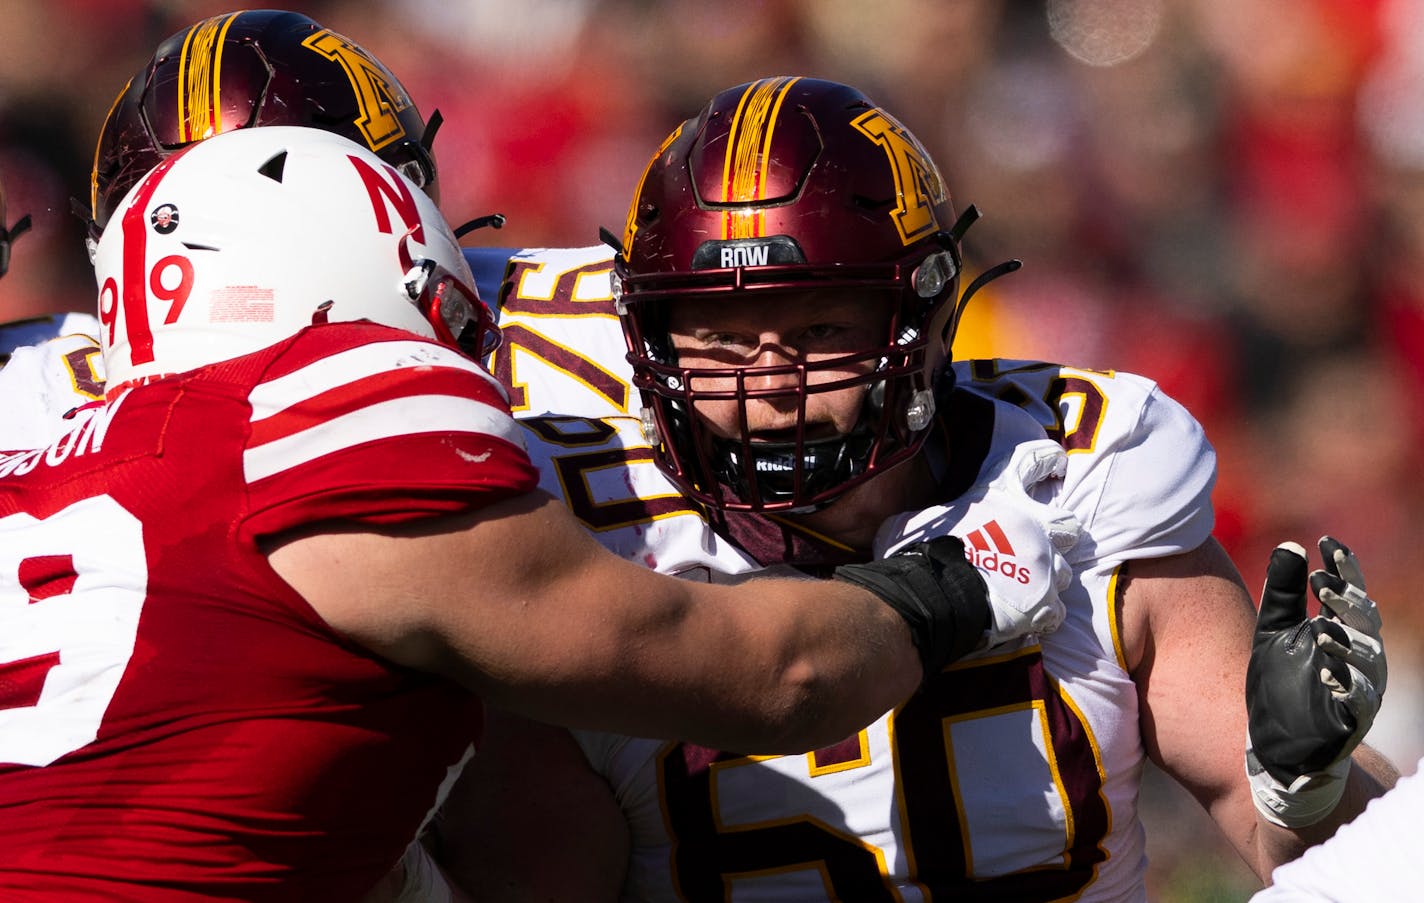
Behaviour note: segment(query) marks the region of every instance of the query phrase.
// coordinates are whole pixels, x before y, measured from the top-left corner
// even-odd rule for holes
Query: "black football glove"
[[[1321,614],[1308,618],[1306,607],[1307,563],[1303,547],[1285,542],[1273,551],[1261,600],[1246,685],[1249,736],[1246,764],[1258,810],[1271,821],[1289,827],[1302,827],[1324,818],[1339,800],[1350,765],[1350,755],[1369,729],[1379,708],[1387,676],[1377,606],[1364,592],[1364,579],[1357,560],[1346,547],[1328,536],[1319,542],[1326,569],[1309,574],[1309,584],[1322,605]]]
[[[981,641],[992,622],[987,583],[966,557],[963,542],[955,536],[942,536],[910,546],[890,557],[866,563],[837,566],[833,577],[861,586],[879,597],[905,619],[927,676],[939,673],[945,665],[964,656]]]

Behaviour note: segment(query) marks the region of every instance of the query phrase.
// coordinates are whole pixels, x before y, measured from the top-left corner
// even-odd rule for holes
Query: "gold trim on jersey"
[[[824,860],[813,862],[800,862],[781,867],[735,872],[723,872],[722,876],[728,889],[729,899],[736,898],[734,882],[740,879],[814,871],[820,876],[825,899],[838,901],[842,898],[837,895],[829,870]],[[766,822],[756,824],[756,828],[804,822],[816,825],[833,836],[853,842],[874,855],[882,882],[897,902],[903,900],[897,889],[891,886],[884,851],[854,835],[836,830],[823,821],[812,816],[783,822]]]
[[[533,276],[543,275],[548,265],[547,261],[537,262],[522,269],[514,289],[514,296],[523,301],[554,301],[562,285],[563,278],[571,271],[577,271],[574,276],[574,284],[570,291],[569,301],[573,304],[606,302],[612,299],[610,278],[613,265],[611,259],[604,268],[586,269],[581,265],[566,268],[552,275],[547,293],[541,294],[527,291],[525,283]],[[514,317],[602,317],[618,319],[617,315],[607,310],[587,313],[561,311],[553,313],[539,313],[521,308],[508,313]],[[601,290],[587,295],[581,295],[581,289],[586,279],[598,279],[601,284]]]
[[[96,400],[104,398],[104,382],[96,375],[102,371],[102,350],[96,345],[90,344],[70,351],[64,355],[65,364],[70,376],[71,387],[75,394]],[[87,340],[93,341],[90,336],[82,336]],[[96,368],[96,361],[100,364]]]
[[[1031,699],[1020,703],[983,709],[944,718],[942,722],[943,741],[949,768],[949,776],[955,800],[962,800],[966,797],[961,787],[952,734],[953,725],[1011,713],[1032,711],[1039,726],[1040,736],[1045,738],[1045,763],[1064,812],[1064,849],[1062,855],[1062,866],[1068,867],[1069,852],[1076,843],[1076,824],[1070,798],[1059,769],[1056,752],[1051,741],[1052,734],[1044,699]],[[972,831],[968,821],[968,810],[963,804],[955,807],[962,840],[965,874],[970,877],[975,877]]]
[[[1099,778],[1099,797],[1102,801],[1107,821],[1107,829],[1102,836],[1104,840],[1112,835],[1113,810],[1106,791],[1108,781],[1104,764],[1102,750],[1093,730],[1091,722],[1066,690],[1062,687],[1061,682],[1050,674],[1049,676],[1057,690],[1059,696],[1079,720],[1093,755],[1095,765]],[[1104,844],[1100,841],[1097,845],[1099,849],[1105,849]]]
[[[810,537],[820,542],[846,552],[858,551],[854,547],[811,529],[800,523],[781,515],[773,514],[765,514],[766,519],[773,521],[789,531]]]
[[[723,821],[719,787],[719,773],[728,769],[786,757],[777,755],[740,756],[739,757],[710,763],[708,785],[711,815],[717,833],[735,833],[804,823],[813,825],[835,838],[849,842],[872,854],[884,886],[898,901],[903,899],[891,880],[884,849],[856,835],[838,828],[815,816],[804,813],[780,818],[763,819],[730,826]],[[781,867],[721,873],[728,886],[739,878],[793,873],[815,870],[820,874],[827,899],[837,899],[835,889],[824,861],[792,863]],[[666,789],[662,785],[661,768],[659,768],[660,799],[666,800]],[[662,805],[665,819],[667,818],[666,805]]]
[[[1109,578],[1106,593],[1108,625],[1115,658],[1120,668],[1126,673],[1131,674],[1128,664],[1126,650],[1122,638],[1122,613],[1119,595],[1121,586],[1120,581],[1127,569],[1127,563],[1123,562],[1114,568]]]
[[[594,494],[589,475],[609,471],[627,471],[632,465],[629,461],[617,461],[606,465],[582,468],[577,472],[585,490],[584,495],[594,500]],[[688,510],[679,510],[662,515],[645,516],[591,528],[599,532],[627,527],[636,524],[648,523],[669,517],[689,515],[696,516],[695,512]],[[614,505],[625,504],[630,501],[651,501],[669,498],[680,498],[680,493],[673,491],[664,493],[645,495],[641,494],[631,495],[627,498],[622,498],[599,501],[595,499],[592,503],[595,509],[602,510]],[[567,487],[560,473],[561,488],[567,496]],[[652,459],[648,458],[643,464],[648,467],[654,467]],[[631,449],[640,446],[627,446]]]
[[[816,759],[818,751],[814,751],[806,753],[808,768],[808,772],[811,777],[836,773],[866,766],[871,765],[868,731],[863,728],[856,736],[859,748],[858,755],[854,758],[844,761],[826,765],[819,765]]]
[[[527,326],[516,321],[501,327],[504,341],[496,353],[506,356],[509,363],[509,377],[511,385],[523,387],[527,384],[518,377],[518,360],[521,355],[514,354],[515,349],[534,358],[605,399],[613,406],[626,410],[627,401],[616,399],[577,374],[528,346],[519,344],[513,336],[516,330],[511,327],[521,326],[529,332],[536,334],[550,346],[565,352],[594,368],[621,386],[625,386],[619,376],[571,347],[559,342]],[[531,409],[527,401],[524,405],[518,406],[511,405],[511,411],[523,411]]]

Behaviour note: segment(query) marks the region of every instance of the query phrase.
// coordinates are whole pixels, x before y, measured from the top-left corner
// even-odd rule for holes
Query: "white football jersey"
[[[511,407],[516,417],[549,413],[595,417],[638,414],[637,396],[630,388],[631,370],[626,362],[626,345],[611,297],[612,250],[605,245],[573,249],[529,249],[516,252],[509,258],[507,276],[498,298],[496,315],[504,340],[489,362],[491,372],[511,389]]]
[[[74,424],[70,414],[77,408],[103,398],[103,364],[97,338],[100,325],[94,317],[79,313],[0,324],[0,408],[0,450],[16,450],[42,447],[68,432]]]
[[[988,436],[983,462],[1004,458],[1016,444],[1049,435],[1070,452],[1066,477],[1039,484],[1036,498],[1076,513],[1085,532],[1068,557],[1074,569],[1063,627],[1047,637],[956,663],[901,707],[837,745],[800,756],[761,756],[592,732],[575,732],[592,766],[608,780],[630,823],[633,848],[625,892],[628,899],[753,901],[1009,899],[1144,900],[1146,857],[1137,801],[1143,765],[1136,688],[1125,667],[1115,602],[1125,562],[1192,550],[1211,534],[1215,456],[1196,420],[1145,378],[1034,362],[975,361],[956,364],[959,392],[953,429]],[[757,568],[748,556],[706,526],[657,471],[634,419],[538,418],[522,421],[543,488],[561,495],[601,542],[627,559],[696,579],[736,580]]]

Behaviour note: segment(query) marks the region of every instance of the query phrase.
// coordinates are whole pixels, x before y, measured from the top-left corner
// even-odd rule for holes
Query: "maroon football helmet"
[[[657,465],[690,497],[711,507],[732,511],[810,510],[824,505],[850,488],[915,454],[929,432],[938,398],[949,388],[949,347],[957,314],[961,233],[977,212],[954,222],[947,190],[929,153],[905,127],[852,86],[806,78],[771,78],[725,90],[672,134],[654,156],[637,188],[625,230],[615,263],[614,289]],[[864,294],[865,303],[885,305],[889,325],[881,343],[850,355],[812,364],[697,372],[679,366],[666,327],[668,306],[693,297],[756,295],[772,306],[789,292],[846,287]],[[849,434],[815,441],[805,438],[806,395],[865,384],[867,401],[858,424]],[[800,404],[795,441],[755,442],[746,428],[745,401],[791,394]],[[714,437],[692,412],[696,401],[737,399],[744,413],[741,440]],[[873,363],[863,376],[808,386],[808,373]],[[797,373],[799,385],[791,389],[748,389],[749,377]],[[734,375],[737,389],[712,391],[696,388],[710,377]]]
[[[372,150],[438,201],[435,161],[429,149],[439,119],[436,113],[428,127],[404,87],[384,65],[359,45],[300,14],[277,10],[249,10],[211,17],[167,38],[121,93],[109,113],[98,140],[92,179],[92,239],[96,240],[117,203],[148,170],[184,146],[222,132],[251,126],[286,125],[314,127],[340,134]]]

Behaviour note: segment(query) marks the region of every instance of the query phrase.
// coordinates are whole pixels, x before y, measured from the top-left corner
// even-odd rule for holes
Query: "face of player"
[[[888,306],[869,301],[863,292],[848,290],[817,291],[681,301],[670,310],[669,330],[680,366],[697,369],[724,370],[814,364],[884,346],[889,316]],[[796,372],[750,375],[744,383],[748,391],[782,391],[769,397],[748,399],[745,403],[748,426],[754,441],[793,441],[800,402]],[[859,418],[869,388],[864,384],[842,389],[806,394],[807,439],[814,440],[850,432]],[[738,400],[697,400],[695,411],[717,437],[732,439],[741,438]],[[807,373],[808,386],[813,387],[867,373],[875,367],[874,359],[854,361]],[[735,391],[735,377],[705,376],[692,379],[692,391]]]

